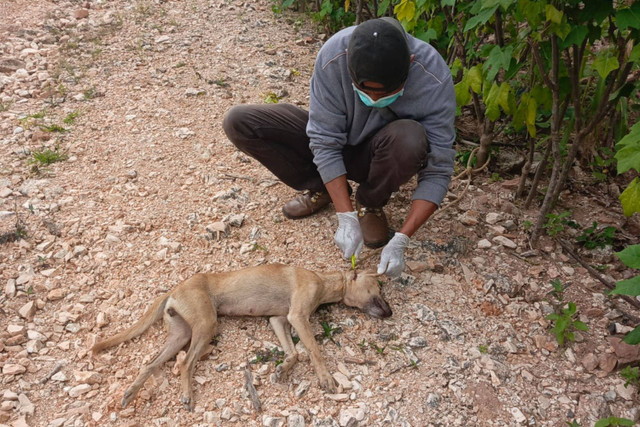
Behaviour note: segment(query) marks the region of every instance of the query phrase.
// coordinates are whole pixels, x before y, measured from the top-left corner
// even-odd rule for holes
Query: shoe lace
[[[318,200],[323,194],[322,192],[313,192],[312,194],[311,190],[304,190],[303,193],[304,196],[309,196],[312,203],[316,203]]]
[[[363,217],[367,214],[373,214],[379,217],[381,217],[383,212],[382,213],[382,208],[371,208],[363,206],[360,206],[358,210],[358,215],[359,217]]]

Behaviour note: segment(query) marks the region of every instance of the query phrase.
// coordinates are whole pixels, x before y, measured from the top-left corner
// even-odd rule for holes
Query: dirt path
[[[120,409],[120,397],[143,363],[150,360],[166,333],[159,324],[139,339],[92,359],[86,351],[96,337],[113,334],[138,318],[153,298],[196,272],[215,272],[276,261],[317,270],[348,269],[332,242],[336,221],[331,209],[301,221],[287,221],[281,214],[282,203],[295,195],[256,162],[235,150],[221,131],[221,117],[231,105],[277,99],[305,107],[314,58],[324,38],[311,23],[294,15],[274,15],[270,1],[249,2],[198,0],[177,1],[39,2],[4,0],[0,5],[6,23],[0,24],[0,228],[0,366],[2,370],[0,425],[29,426],[265,425],[314,426],[484,426],[525,425],[560,426],[576,418],[584,427],[607,415],[638,419],[638,399],[635,387],[626,387],[614,364],[639,359],[636,351],[612,346],[608,327],[640,312],[604,297],[601,285],[549,240],[534,254],[527,247],[524,223],[532,216],[512,202],[513,182],[477,177],[462,203],[439,216],[416,234],[407,253],[409,269],[401,280],[383,283],[384,294],[395,312],[391,320],[379,321],[339,305],[321,309],[311,320],[330,369],[342,383],[341,393],[329,396],[320,390],[308,359],[298,364],[289,380],[274,382],[276,340],[265,319],[222,319],[215,350],[199,363],[196,373],[196,410],[188,414],[179,403],[179,381],[168,365],[151,381],[130,408]],[[569,286],[562,297],[578,304],[578,315],[590,328],[559,349],[545,317],[554,311],[553,278]],[[586,225],[592,217],[623,230],[625,223],[616,205],[572,194]],[[399,227],[412,193],[411,182],[395,194],[386,210],[393,226]],[[263,410],[256,414],[244,386],[244,370],[252,370]],[[606,250],[591,263],[610,265],[606,273],[616,280],[627,274]],[[48,166],[33,161],[35,152],[62,157]],[[362,267],[376,267],[378,254],[372,254]],[[210,232],[223,223],[227,233]]]

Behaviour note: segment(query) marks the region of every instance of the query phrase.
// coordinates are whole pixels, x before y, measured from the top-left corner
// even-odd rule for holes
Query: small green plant
[[[18,120],[23,128],[28,129],[35,123],[39,122],[38,121],[46,116],[46,110],[41,110],[41,111],[19,118]]]
[[[186,63],[182,61],[178,62],[174,67],[174,68],[178,69],[176,68],[181,68],[186,66]]]
[[[83,91],[84,98],[88,100],[95,98],[97,96],[97,92],[94,87],[91,87]]]
[[[558,279],[554,279],[549,283],[553,286],[553,291],[551,291],[551,293],[558,301],[562,301],[563,299],[563,293],[565,289],[566,289],[564,284]]]
[[[628,366],[620,371],[620,375],[626,380],[624,386],[626,387],[629,385],[640,386],[640,367],[635,367]]]
[[[321,322],[320,325],[321,325],[323,329],[323,333],[326,338],[333,339],[333,333],[337,331],[338,329],[339,328],[334,328],[326,322]]]
[[[76,111],[74,111],[70,113],[63,119],[63,123],[67,125],[71,125],[74,124],[76,119],[79,115],[80,114]]]
[[[379,355],[383,355],[386,348],[386,345],[382,347],[379,347],[375,342],[371,342],[370,341],[369,346],[376,351]]]
[[[214,80],[209,81],[208,80],[209,84],[215,84],[220,87],[224,87],[223,88],[228,86],[228,83],[223,80],[225,79],[221,78],[219,78]]]
[[[580,243],[587,249],[601,248],[612,245],[614,237],[617,228],[610,226],[606,227],[601,230],[598,230],[598,224],[595,220],[591,227],[587,228],[576,240]]]
[[[32,151],[32,158],[29,162],[30,164],[43,165],[50,165],[50,164],[66,160],[68,157],[67,155],[59,151],[58,151],[57,147],[53,150],[46,148],[40,151]]]
[[[494,172],[491,176],[489,180],[490,183],[499,182],[503,181],[503,179],[499,174]]]
[[[270,350],[266,349],[262,350],[256,350],[255,352],[256,358],[249,362],[250,364],[261,363],[266,363],[273,360],[276,364],[276,366],[282,363],[285,353],[281,351],[274,347]]]
[[[268,92],[265,97],[265,103],[270,104],[277,104],[281,98],[276,95],[276,94],[272,92]]]
[[[525,231],[530,229],[532,227],[533,223],[529,220],[524,220],[522,224],[523,228]]]
[[[31,285],[27,288],[26,293],[26,294],[30,296],[31,295],[34,293],[33,285]]]
[[[590,328],[585,323],[578,320],[574,320],[573,317],[576,313],[576,306],[574,302],[569,302],[566,308],[561,308],[561,313],[554,313],[547,316],[546,319],[553,321],[554,325],[550,332],[554,334],[559,345],[563,346],[566,340],[574,342],[575,338],[573,330],[586,331]]]
[[[471,150],[462,150],[464,151],[459,151],[456,155],[456,160],[460,163],[466,168],[468,166],[473,168],[476,164],[476,157],[471,158],[472,152]]]
[[[560,234],[565,228],[567,226],[574,228],[578,227],[577,226],[577,222],[567,219],[571,215],[570,212],[563,212],[559,214],[546,214],[547,222],[543,226],[549,236],[554,236]]]
[[[485,354],[488,352],[488,347],[485,345],[480,345],[479,344],[478,349],[480,352],[480,353]]]
[[[6,102],[0,101],[0,112],[4,112],[8,111],[11,107],[13,103],[12,101]]]
[[[589,165],[593,168],[592,175],[599,181],[605,181],[612,169],[616,170],[614,166],[616,161],[614,157],[614,151],[607,147],[600,147],[600,151],[604,155],[600,157],[600,153],[596,153],[593,162]]]
[[[56,124],[53,124],[49,125],[41,125],[38,127],[42,130],[46,132],[57,133],[63,133],[68,132],[68,129]]]
[[[619,294],[623,295],[627,295],[632,297],[636,297],[640,295],[640,275],[638,275],[629,279],[621,280],[616,283],[616,288],[609,293],[615,295]],[[640,244],[636,244],[627,247],[622,251],[616,253],[624,265],[632,269],[640,270]],[[640,344],[640,326],[636,326],[634,330],[628,333],[623,340],[626,344],[635,345]]]
[[[610,416],[610,417],[598,420],[594,426],[595,427],[607,427],[612,426],[610,427],[623,426],[634,426],[635,422],[631,420],[623,418],[619,418],[614,416]]]

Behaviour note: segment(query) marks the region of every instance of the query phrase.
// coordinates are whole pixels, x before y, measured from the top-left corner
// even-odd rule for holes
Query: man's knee
[[[241,125],[246,117],[246,106],[242,105],[237,105],[229,109],[224,116],[222,122],[222,127],[229,140],[235,144],[236,144],[239,138],[238,137],[241,133]]]
[[[394,151],[406,159],[416,159],[425,160],[428,152],[428,143],[424,127],[417,121],[406,119],[401,119],[393,122],[388,125],[388,130],[393,136],[394,144]]]

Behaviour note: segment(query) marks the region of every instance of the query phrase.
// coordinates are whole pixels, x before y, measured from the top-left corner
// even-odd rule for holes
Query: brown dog
[[[132,385],[125,390],[122,402],[123,407],[128,405],[154,370],[176,355],[185,346],[191,342],[184,361],[180,365],[182,392],[181,401],[192,411],[193,394],[191,381],[196,362],[201,356],[216,333],[217,316],[270,316],[270,322],[285,352],[285,361],[276,368],[278,377],[285,376],[297,361],[297,354],[290,333],[290,326],[294,327],[309,354],[321,386],[330,392],[335,392],[336,385],[324,362],[309,323],[309,316],[323,303],[342,302],[348,306],[355,307],[377,318],[389,317],[392,313],[387,303],[382,299],[376,275],[370,273],[340,272],[318,273],[301,268],[276,264],[248,268],[232,272],[212,274],[196,274],[169,292],[155,299],[151,307],[133,326],[110,338],[96,343],[92,349],[94,354],[140,335],[163,316],[169,333],[166,344],[150,363],[143,367]]]

